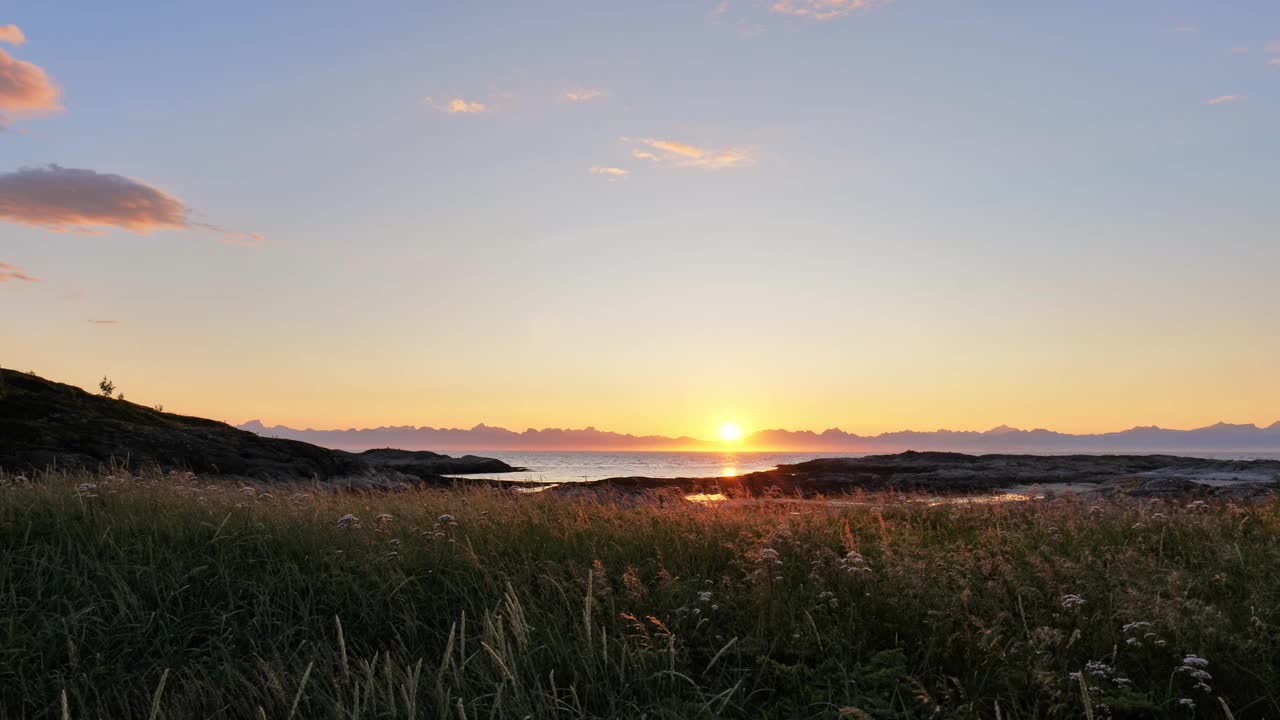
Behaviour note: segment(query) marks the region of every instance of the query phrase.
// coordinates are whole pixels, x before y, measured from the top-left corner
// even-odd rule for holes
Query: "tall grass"
[[[786,501],[703,506],[662,494],[639,502],[545,494],[521,496],[487,489],[428,489],[389,494],[330,494],[318,488],[243,488],[178,477],[96,477],[63,475],[29,482],[0,477],[0,718],[765,718],[855,718],[1280,717],[1280,505],[1100,504],[1075,499],[979,506],[926,506],[873,495],[852,506]]]

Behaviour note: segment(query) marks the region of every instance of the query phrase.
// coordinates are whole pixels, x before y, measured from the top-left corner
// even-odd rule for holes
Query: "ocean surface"
[[[618,477],[639,476],[659,478],[688,477],[730,477],[821,457],[858,457],[872,453],[828,452],[569,452],[528,452],[476,451],[469,454],[500,459],[513,466],[528,468],[524,472],[497,474],[469,474],[464,477],[544,482],[577,482]],[[1205,453],[1185,452],[1183,456],[1222,459],[1280,459],[1280,453]],[[1146,454],[1138,451],[1133,454]]]

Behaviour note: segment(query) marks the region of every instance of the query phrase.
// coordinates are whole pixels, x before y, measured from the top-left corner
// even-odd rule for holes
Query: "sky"
[[[602,428],[622,432],[713,437],[719,425],[860,432],[1013,426],[1081,432],[1280,421],[1280,5],[1273,0],[1029,3],[1024,0],[766,0],[615,2],[329,2],[117,3],[16,0],[0,10],[0,365],[91,388],[106,374],[130,400],[217,419],[322,428],[398,425]]]

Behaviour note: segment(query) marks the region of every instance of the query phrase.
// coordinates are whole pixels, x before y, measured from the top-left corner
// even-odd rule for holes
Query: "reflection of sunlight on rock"
[[[721,469],[721,477],[736,477],[738,473],[736,467],[732,466],[726,466]]]
[[[699,493],[684,496],[686,500],[691,502],[708,504],[723,501],[727,499],[725,495],[721,493]]]

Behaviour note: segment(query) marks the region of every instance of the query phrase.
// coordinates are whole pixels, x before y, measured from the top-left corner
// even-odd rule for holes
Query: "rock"
[[[944,494],[979,493],[1035,485],[1101,490],[1108,495],[1160,496],[1225,494],[1225,488],[1240,484],[1228,478],[1254,481],[1262,491],[1280,479],[1280,461],[1266,460],[1244,461],[1186,458],[1163,455],[970,455],[946,452],[905,452],[900,454],[845,458],[822,458],[731,478],[686,478],[666,479],[630,477],[561,485],[558,491],[569,492],[572,487],[593,487],[619,492],[637,492],[669,487],[688,492],[748,493],[755,495],[774,493],[804,496],[837,494],[852,491],[896,492],[910,490]]]

